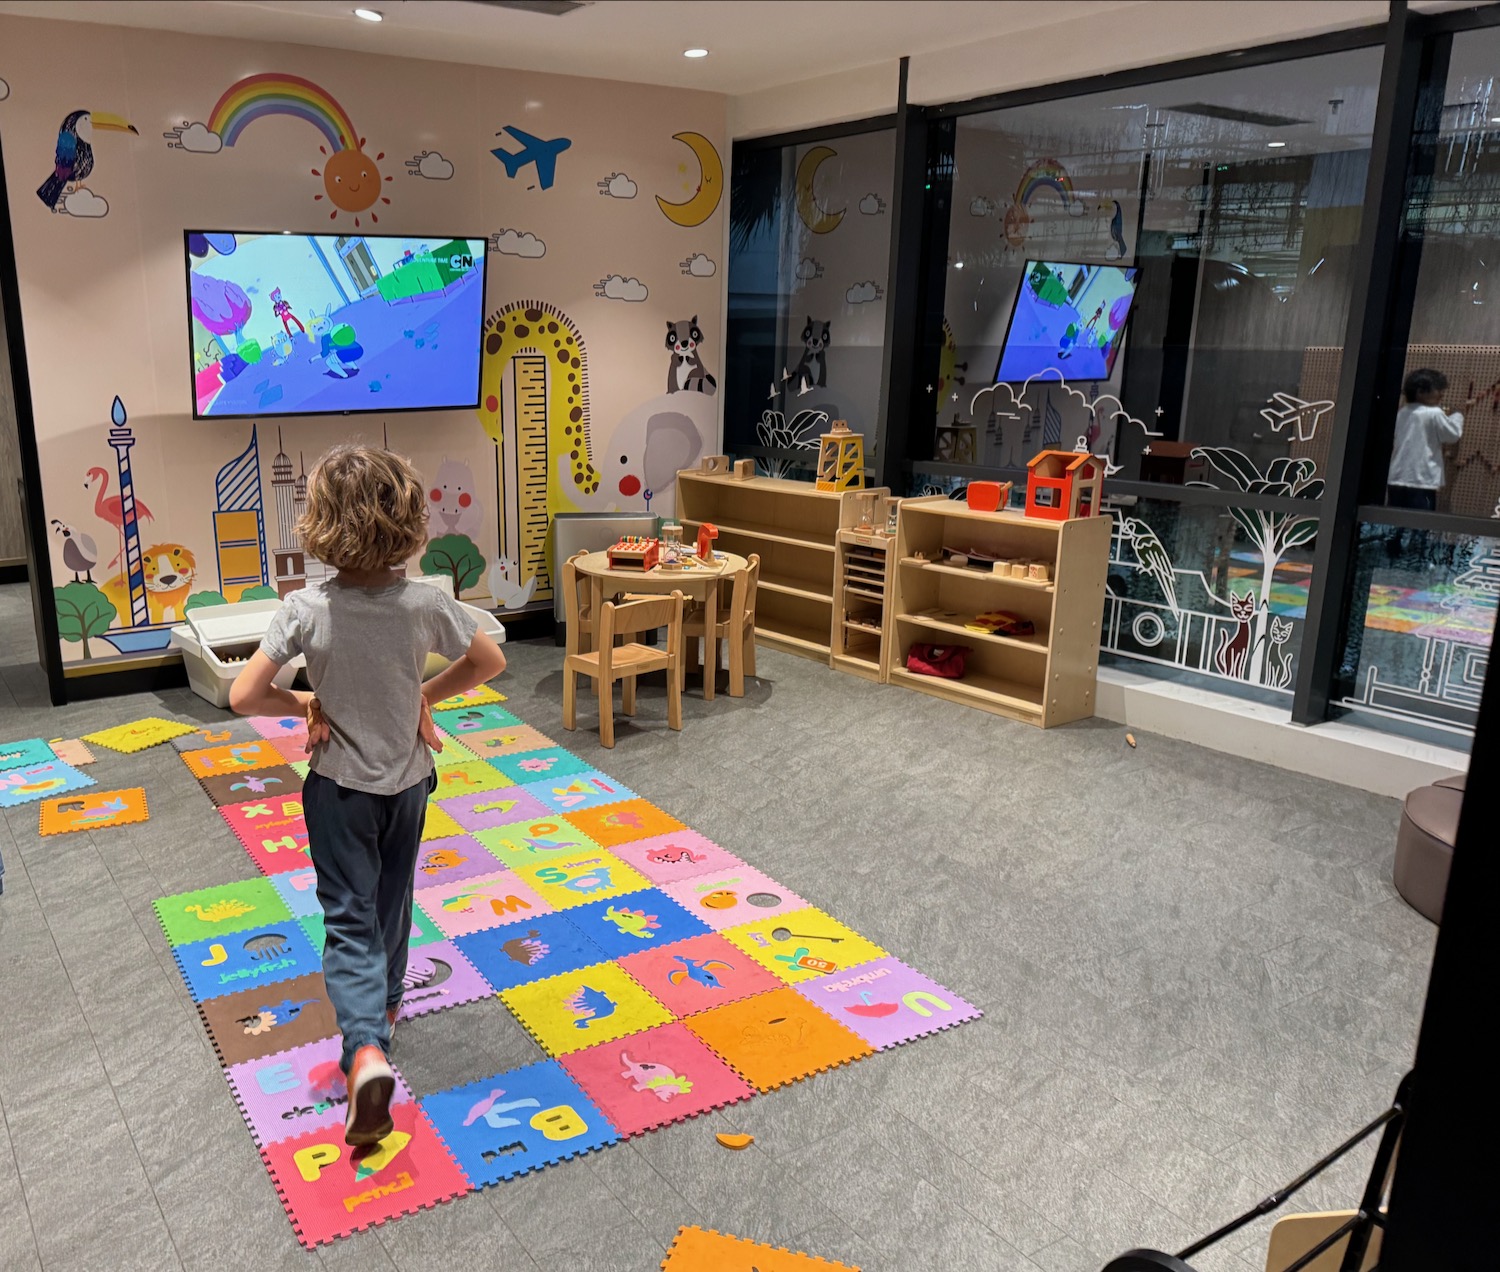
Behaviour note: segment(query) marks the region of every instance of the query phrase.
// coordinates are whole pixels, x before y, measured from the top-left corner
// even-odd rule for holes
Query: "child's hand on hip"
[[[423,699],[419,720],[419,736],[431,751],[440,752],[445,748],[442,736],[436,728],[432,715],[430,705]]]
[[[315,746],[328,741],[331,736],[331,730],[327,720],[323,713],[319,700],[315,696],[309,698],[306,705],[306,718],[308,734],[305,746],[306,753],[311,754]]]

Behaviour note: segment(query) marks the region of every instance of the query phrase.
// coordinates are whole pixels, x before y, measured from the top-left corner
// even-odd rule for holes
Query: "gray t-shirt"
[[[301,654],[306,657],[307,675],[330,727],[331,739],[313,749],[310,769],[344,787],[378,795],[394,795],[425,779],[435,767],[430,753],[418,734],[424,666],[429,651],[454,661],[467,651],[477,628],[477,619],[438,587],[399,578],[381,587],[360,587],[334,578],[310,585],[288,596],[274,617],[260,648],[278,666]]]

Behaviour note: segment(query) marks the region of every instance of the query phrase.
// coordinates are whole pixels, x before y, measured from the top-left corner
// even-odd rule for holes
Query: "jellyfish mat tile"
[[[756,1091],[681,1023],[674,1021],[610,1043],[603,1043],[563,1056],[559,1061],[623,1136],[632,1136],[751,1097]]]
[[[646,888],[615,899],[600,900],[566,909],[567,918],[604,950],[609,958],[619,958],[647,948],[662,946],[705,933],[709,930],[706,925],[686,911],[665,893],[653,888]]]
[[[686,830],[615,844],[610,848],[614,853],[657,885],[662,886],[716,871],[746,868],[743,861],[695,831]]]
[[[291,919],[291,912],[268,879],[257,878],[207,888],[160,899],[153,904],[170,945],[180,945],[262,925]]]
[[[800,983],[795,989],[827,1014],[871,1043],[880,1051],[982,1016],[981,1010],[892,956],[857,966],[837,976],[824,976]]]
[[[681,1018],[779,987],[783,982],[717,933],[708,933],[658,948],[643,950],[619,959],[620,965],[672,1013]]]
[[[874,1053],[867,1041],[831,1018],[787,986],[691,1016],[683,1023],[761,1093]]]
[[[621,1136],[603,1113],[556,1060],[546,1060],[430,1095],[419,1103],[471,1183],[481,1188],[616,1142]]]
[[[341,1127],[319,1129],[265,1146],[261,1152],[301,1244],[309,1248],[464,1194],[472,1188],[416,1102],[392,1104],[393,1132],[376,1145],[357,1149],[345,1144]]]
[[[458,947],[496,992],[533,981],[607,961],[609,956],[562,914],[545,914],[529,920],[469,934],[455,939]]]
[[[671,1020],[671,1014],[617,964],[610,961],[504,990],[499,996],[547,1054],[557,1056],[639,1032]]]
[[[201,1001],[261,985],[270,984],[321,971],[321,948],[315,948],[294,916],[282,920],[174,947],[174,956],[195,1000]]]

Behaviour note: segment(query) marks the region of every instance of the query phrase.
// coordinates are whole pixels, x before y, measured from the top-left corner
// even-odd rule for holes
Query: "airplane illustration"
[[[529,163],[534,164],[540,186],[544,190],[551,188],[554,182],[556,161],[558,155],[571,146],[571,138],[543,140],[515,127],[507,125],[503,130],[522,145],[521,151],[513,152],[497,148],[491,151],[505,166],[507,177],[515,178],[522,167]]]

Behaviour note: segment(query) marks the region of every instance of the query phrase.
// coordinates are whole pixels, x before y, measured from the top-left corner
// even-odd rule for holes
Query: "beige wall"
[[[727,157],[724,98],[716,94],[152,31],[0,17],[0,46],[10,95],[0,104],[47,514],[93,537],[100,552],[97,583],[108,582],[119,536],[84,483],[89,467],[117,471],[106,437],[111,400],[121,397],[137,441],[131,458],[137,494],[154,516],[142,529],[142,546],[181,544],[197,559],[193,591],[218,590],[214,475],[248,446],[250,420],[192,420],[183,229],[489,236],[509,228],[545,243],[542,256],[488,252],[486,311],[493,316],[532,300],[557,309],[582,337],[586,452],[601,485],[592,495],[574,486],[562,377],[547,354],[546,456],[539,461],[548,512],[642,507],[647,466],[660,468],[652,511],[669,511],[675,465],[719,448],[718,396],[667,392],[666,322],[699,316],[708,370],[723,376],[727,199],[703,217],[665,215],[655,196],[707,211],[697,154],[673,134],[697,133],[707,154]],[[271,470],[279,439],[296,467],[339,440],[363,436],[411,456],[431,484],[444,460],[467,469],[479,513],[466,518],[488,569],[465,594],[510,608],[531,576],[544,585],[534,550],[547,522],[524,524],[513,431],[498,449],[472,410],[262,421],[258,437],[268,547],[278,538]],[[221,92],[244,77],[269,72],[300,75],[338,99],[388,180],[377,228],[322,201],[323,136],[303,119],[273,115],[250,122],[234,146],[199,154],[172,147],[164,133],[208,118]],[[59,124],[74,109],[109,111],[133,122],[140,135],[99,134],[88,190],[109,209],[96,219],[50,212],[35,190],[52,169]],[[542,190],[532,167],[511,180],[490,149],[515,143],[495,136],[507,124],[573,144],[557,158],[555,185]],[[486,361],[485,375],[512,428],[515,413],[512,343]],[[447,180],[419,177],[411,165],[425,151],[438,151],[453,167]],[[598,284],[616,274],[629,281],[629,300],[601,297]],[[634,186],[634,197],[609,197],[599,186],[619,172]],[[58,586],[72,581],[54,540],[52,574]],[[181,621],[181,597],[153,618]],[[81,657],[80,643],[67,642],[65,657]],[[95,640],[92,656],[113,651]]]

